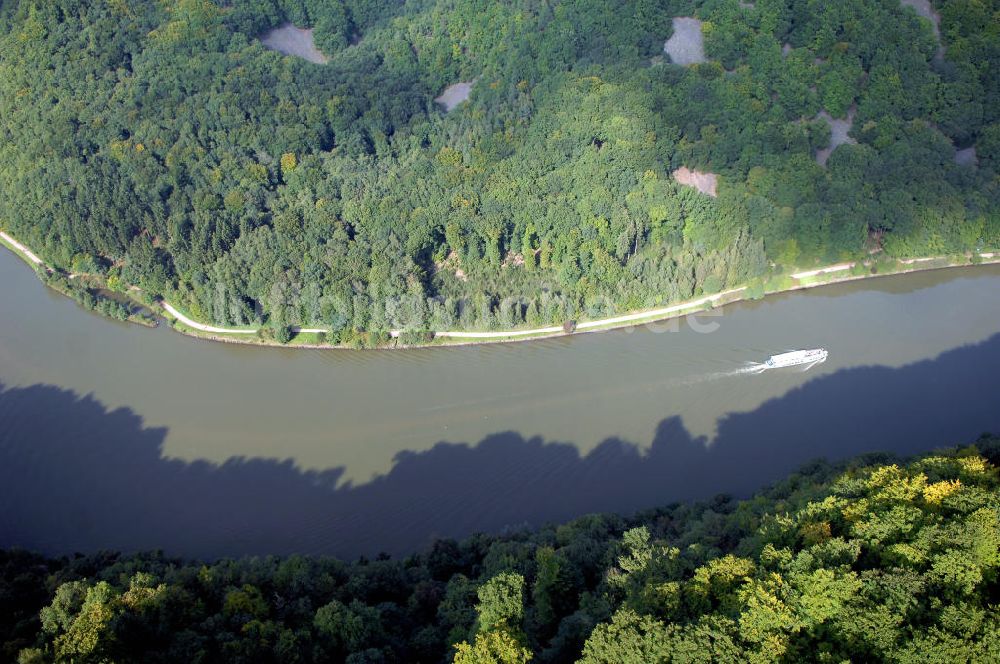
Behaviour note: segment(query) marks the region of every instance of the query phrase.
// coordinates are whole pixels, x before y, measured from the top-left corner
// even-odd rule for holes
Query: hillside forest
[[[1000,246],[1000,0],[933,0],[940,27],[897,0],[504,0],[102,0],[11,0],[0,5],[0,225],[66,273],[94,276],[112,290],[140,289],[147,301],[163,296],[196,319],[221,325],[323,326],[337,343],[387,330],[498,329],[604,316],[712,293],[796,266],[846,259],[961,254]],[[258,36],[285,23],[311,28],[325,65],[266,49]],[[677,65],[663,51],[679,15],[700,18],[706,62]],[[671,177],[681,167],[718,175],[718,196],[707,195]],[[435,100],[447,86],[471,81],[470,100],[447,113]],[[820,164],[816,153],[831,144],[829,117],[850,122],[849,139]]]

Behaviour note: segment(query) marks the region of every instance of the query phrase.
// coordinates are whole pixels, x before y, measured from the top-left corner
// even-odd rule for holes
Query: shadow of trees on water
[[[474,445],[441,442],[428,451],[399,453],[390,472],[362,485],[338,484],[344,469],[304,473],[290,460],[234,458],[220,465],[163,458],[162,451],[167,429],[144,427],[140,417],[126,408],[110,411],[93,398],[47,385],[0,389],[0,546],[19,546],[48,553],[118,549],[163,549],[172,554],[211,558],[228,555],[307,553],[350,557],[387,551],[396,555],[422,547],[436,537],[462,537],[476,531],[494,531],[563,520],[594,511],[630,512],[680,500],[706,498],[722,492],[743,496],[818,457],[837,459],[875,450],[906,454],[973,439],[986,430],[1000,431],[1000,400],[995,379],[1000,365],[999,334],[979,344],[967,346],[901,368],[861,367],[821,376],[750,412],[724,416],[713,444],[690,435],[677,417],[661,421],[650,447],[644,449],[619,439],[608,439],[584,456],[571,444],[524,437],[513,431],[490,435]]]

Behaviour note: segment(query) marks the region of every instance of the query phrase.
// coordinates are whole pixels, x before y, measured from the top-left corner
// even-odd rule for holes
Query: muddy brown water
[[[880,278],[781,295],[655,326],[523,343],[400,351],[294,350],[225,345],[107,320],[47,289],[10,251],[1,250],[0,263],[0,543],[63,553],[75,550],[156,548],[197,556],[301,552],[347,555],[411,551],[437,536],[461,537],[477,530],[499,531],[606,510],[625,512],[725,492],[743,495],[816,457],[839,458],[877,449],[906,453],[972,439],[983,430],[1000,430],[1000,405],[995,382],[1000,363],[1000,267],[980,266]],[[821,366],[752,374],[747,367],[779,351],[826,346],[831,358]]]

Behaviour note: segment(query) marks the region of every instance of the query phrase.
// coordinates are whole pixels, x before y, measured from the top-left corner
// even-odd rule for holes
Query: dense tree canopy
[[[904,463],[874,455],[835,467],[817,462],[747,501],[721,497],[709,503],[671,506],[629,519],[596,515],[538,531],[437,542],[429,550],[398,561],[382,556],[350,562],[297,556],[193,563],[154,554],[132,555],[107,554],[51,559],[19,551],[0,552],[0,656],[25,662],[173,661],[280,662],[335,661],[358,662],[632,662],[996,662],[1000,656],[1000,451],[997,440],[982,439],[976,447],[940,452]]]
[[[61,268],[85,264],[120,284],[167,297],[197,318],[222,324],[316,325],[331,328],[330,342],[390,328],[500,327],[567,320],[659,304],[743,283],[779,265],[862,256],[879,249],[892,256],[965,252],[1000,245],[1000,1],[939,0],[941,51],[929,22],[895,0],[705,0],[507,0],[414,0],[406,3],[363,0],[19,0],[0,7],[0,223]],[[665,63],[662,51],[674,15],[700,16],[709,62],[686,67]],[[256,36],[286,21],[311,27],[329,62],[319,65],[264,49]],[[824,168],[813,157],[831,139],[819,111],[853,119],[853,144],[840,145]],[[717,200],[677,184],[669,175],[681,165],[721,175]],[[433,101],[445,85],[474,80],[471,101],[447,114]],[[955,149],[975,147],[979,166],[956,164]]]

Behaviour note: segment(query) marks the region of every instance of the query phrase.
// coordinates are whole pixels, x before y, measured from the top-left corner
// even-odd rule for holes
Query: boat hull
[[[811,365],[823,362],[828,358],[828,351],[821,348],[819,349],[801,350],[788,352],[772,356],[762,365],[767,369],[789,367],[803,365]]]

